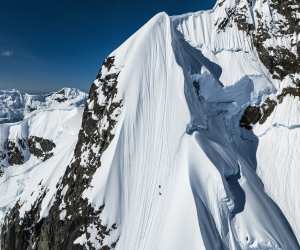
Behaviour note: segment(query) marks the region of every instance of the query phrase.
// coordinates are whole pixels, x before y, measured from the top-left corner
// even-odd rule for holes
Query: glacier
[[[30,123],[35,135],[53,140],[56,144],[52,157],[43,161],[31,158],[19,166],[8,166],[0,181],[0,192],[4,195],[1,218],[1,249],[54,249],[183,250],[215,250],[219,249],[242,250],[300,250],[300,201],[297,182],[300,176],[298,146],[299,110],[299,60],[300,36],[295,20],[299,22],[299,3],[295,0],[282,3],[276,0],[237,1],[223,0],[217,2],[212,10],[169,16],[164,11],[156,15],[106,58],[91,88],[85,108],[54,109],[49,116],[46,109],[24,119]],[[282,4],[287,12],[282,11]]]

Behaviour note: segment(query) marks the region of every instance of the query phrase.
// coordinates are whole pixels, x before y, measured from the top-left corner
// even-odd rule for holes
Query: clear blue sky
[[[2,0],[0,6],[0,89],[7,88],[15,88],[31,92],[54,90],[64,86],[77,87],[84,90],[88,89],[98,70],[99,66],[107,55],[124,41],[157,12],[164,11],[171,15],[211,8],[216,0],[105,0],[50,0],[36,1],[30,0],[6,1]]]

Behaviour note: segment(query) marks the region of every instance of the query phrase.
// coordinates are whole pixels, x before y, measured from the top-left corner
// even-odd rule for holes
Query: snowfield
[[[7,108],[10,121],[17,119],[22,119],[19,121],[0,124],[0,149],[1,153],[5,151],[5,144],[8,140],[13,142],[35,136],[52,140],[56,145],[54,152],[54,157],[44,162],[33,155],[29,155],[25,152],[26,161],[20,165],[7,166],[5,160],[1,162],[1,169],[3,172],[0,178],[0,193],[1,197],[0,204],[0,221],[2,222],[4,216],[8,209],[14,205],[17,200],[24,204],[19,212],[22,214],[32,206],[39,194],[45,190],[49,190],[46,197],[44,207],[47,208],[55,191],[55,187],[59,179],[63,174],[67,165],[70,161],[77,141],[78,132],[80,128],[86,94],[76,89],[70,89],[66,88],[61,90],[66,91],[68,100],[62,103],[53,101],[57,95],[56,93],[42,96],[37,95],[21,94],[18,90],[4,91],[0,91],[0,99],[5,100],[1,104]],[[26,113],[26,108],[36,102],[36,110]],[[20,116],[14,116],[17,111],[21,110]],[[46,99],[47,102],[40,101]]]
[[[156,15],[119,47],[109,55],[91,89],[79,135],[83,108],[77,105],[56,106],[37,111],[16,123],[5,123],[0,126],[0,137],[26,138],[32,135],[49,139],[56,144],[51,158],[42,161],[32,156],[21,166],[7,166],[0,180],[0,222],[18,200],[20,219],[32,210],[34,202],[40,204],[37,215],[39,219],[48,218],[47,226],[57,228],[56,219],[62,224],[72,222],[73,218],[85,218],[81,211],[91,211],[92,222],[76,220],[81,229],[64,240],[54,242],[57,250],[72,244],[78,249],[163,250],[300,250],[300,200],[298,184],[300,177],[300,156],[298,146],[300,142],[300,108],[299,98],[287,94],[282,101],[278,101],[264,122],[252,124],[253,128],[242,128],[240,121],[247,107],[261,105],[269,100],[276,100],[276,96],[287,86],[293,86],[293,82],[300,75],[290,73],[281,80],[262,61],[260,51],[245,28],[260,26],[261,16],[267,19],[284,20],[277,12],[269,13],[269,1],[240,1],[226,0],[217,2],[213,9],[171,17],[163,12]],[[238,23],[228,12],[246,13]],[[73,194],[72,188],[87,183],[81,194]],[[42,249],[39,232],[33,232],[39,236],[29,239]],[[101,145],[89,142],[98,136],[97,132],[108,140],[100,139]],[[275,39],[272,44],[283,46],[288,45],[289,38],[280,42]],[[99,155],[101,161],[97,166],[93,165]],[[53,239],[62,239],[53,232]],[[95,133],[91,136],[83,137],[91,131]],[[55,216],[56,208],[59,212],[59,220]],[[54,202],[60,199],[59,209]],[[87,203],[93,208],[86,209]]]

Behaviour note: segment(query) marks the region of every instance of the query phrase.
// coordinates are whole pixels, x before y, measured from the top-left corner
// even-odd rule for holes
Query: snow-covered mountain
[[[19,91],[14,89],[10,90],[0,90],[0,123],[4,123],[20,121],[25,117],[29,115],[34,111],[39,110],[53,108],[60,108],[72,106],[79,106],[83,104],[87,97],[86,93],[74,88],[64,88],[59,91],[45,94],[34,95],[32,94],[22,93]]]
[[[5,134],[18,138],[18,150],[24,152],[24,162],[17,166],[8,162],[0,179],[1,205],[1,249],[43,249],[194,250],[280,250],[300,250],[300,200],[298,182],[300,175],[298,146],[300,142],[300,69],[299,0],[219,0],[212,10],[175,16],[159,13],[106,58],[91,88],[83,114],[80,108],[42,110],[17,123],[0,125]]]
[[[2,225],[5,212],[18,201],[19,197],[37,190],[38,184],[43,180],[48,180],[53,186],[53,190],[60,176],[62,175],[72,153],[76,142],[85,102],[87,98],[87,94],[76,89],[64,88],[56,92],[40,95],[36,95],[24,94],[17,90],[1,90],[0,93],[2,120],[0,126],[0,192],[1,196],[0,205],[0,220]]]

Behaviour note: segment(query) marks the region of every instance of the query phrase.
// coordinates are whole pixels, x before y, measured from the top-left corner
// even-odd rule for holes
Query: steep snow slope
[[[124,45],[111,55],[116,56],[116,65],[122,65],[126,54],[126,62],[119,76],[119,90],[127,89],[123,96],[125,113],[115,147],[117,152],[108,164],[111,168],[105,187],[104,200],[99,200],[100,189],[90,198],[99,206],[105,203],[104,213],[110,217],[116,212],[117,223],[122,226],[117,249],[215,249],[219,248],[298,249],[297,241],[276,205],[268,198],[259,179],[256,175],[254,159],[249,157],[251,147],[241,140],[238,128],[238,114],[243,106],[261,99],[262,94],[266,94],[275,89],[259,63],[255,51],[246,46],[252,42],[243,33],[238,31],[227,34],[226,42],[222,45],[222,39],[214,38],[219,41],[217,49],[196,51],[188,42],[189,38],[181,39],[187,34],[179,33],[185,20],[185,16],[175,17],[173,23],[166,14],[159,14],[148,23]],[[224,59],[228,50],[232,55],[230,59],[231,65],[244,63],[244,67],[234,68],[235,72],[222,78],[221,70],[227,72]],[[196,19],[210,19],[209,13],[199,13],[192,15]],[[115,193],[116,178],[121,180],[120,194]],[[199,85],[199,100],[198,102],[193,85]],[[98,177],[91,182],[92,188],[98,181]],[[235,87],[220,88],[221,84]],[[192,24],[191,30],[198,31]],[[209,48],[211,41],[205,41]],[[216,52],[216,56],[207,56]],[[114,212],[119,207],[124,209]],[[88,190],[84,195],[89,197]],[[98,172],[104,171],[99,167]]]
[[[21,201],[29,200],[26,195],[6,214],[1,232],[1,248],[6,249],[59,249],[182,250],[216,249],[299,250],[300,222],[297,210],[299,203],[296,184],[300,175],[296,145],[291,138],[297,141],[298,115],[298,101],[294,97],[299,96],[298,52],[293,49],[299,45],[294,19],[294,9],[300,8],[296,1],[284,6],[289,12],[280,13],[281,3],[275,0],[263,1],[236,1],[226,0],[217,2],[213,10],[170,17],[165,13],[160,13],[155,16],[117,49],[106,59],[91,88],[76,146],[72,159],[66,158],[60,163],[62,167],[49,182],[48,188],[23,205]],[[40,153],[43,160],[52,152]],[[281,29],[277,29],[283,22],[288,30]],[[44,162],[55,160],[55,154]],[[284,65],[289,60],[290,68]],[[268,26],[273,19],[273,27]],[[51,185],[58,180],[56,187]]]
[[[29,209],[39,192],[45,191],[43,189],[55,190],[55,186],[59,178],[63,175],[65,168],[69,162],[72,155],[77,138],[77,134],[79,130],[83,108],[75,108],[67,110],[49,110],[38,113],[20,122],[11,124],[1,124],[0,129],[2,136],[4,131],[8,131],[8,136],[10,141],[17,141],[21,139],[29,138],[33,136],[49,140],[55,143],[55,148],[52,152],[53,156],[45,161],[41,160],[34,154],[28,156],[29,159],[21,165],[13,165],[2,168],[2,173],[0,185],[1,200],[0,202],[1,212],[0,216],[1,220],[6,210],[11,204],[16,202],[21,197],[20,203],[25,203]]]
[[[300,198],[298,194],[299,188],[299,156],[298,147],[300,132],[299,127],[299,99],[294,97],[288,96],[274,111],[264,126],[255,127],[255,133],[259,137],[259,142],[257,150],[257,172],[263,181],[267,192],[273,200],[277,202],[293,228],[299,241],[300,239],[300,216],[298,212],[300,204]]]
[[[19,91],[15,90],[11,91],[2,91],[2,105],[7,108],[6,114],[10,123],[6,123],[0,124],[0,151],[1,155],[0,164],[0,224],[2,224],[6,212],[18,202],[23,207],[18,211],[21,215],[30,208],[40,194],[45,193],[42,213],[47,214],[47,208],[55,191],[55,187],[60,177],[65,173],[65,168],[72,157],[80,125],[86,94],[75,89],[63,89],[58,92],[43,96],[22,95]],[[64,93],[64,99],[63,103],[56,100]],[[20,119],[26,114],[25,118],[17,122],[11,122],[15,119]],[[35,110],[27,112],[28,108],[35,106]],[[19,116],[15,116],[16,112],[19,112]]]

